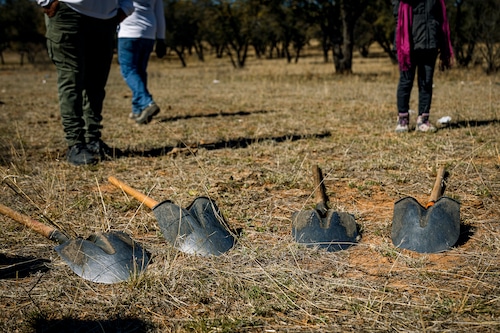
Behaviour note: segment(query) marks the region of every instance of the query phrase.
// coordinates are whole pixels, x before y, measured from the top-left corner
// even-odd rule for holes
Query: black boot
[[[98,161],[92,153],[88,149],[84,143],[78,143],[68,148],[67,155],[67,161],[72,164],[78,166],[83,165],[96,164]]]

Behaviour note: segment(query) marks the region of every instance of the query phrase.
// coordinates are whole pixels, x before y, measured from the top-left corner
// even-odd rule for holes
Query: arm
[[[119,10],[118,11],[118,17],[121,18],[120,22],[128,16],[132,14],[134,12],[134,8],[133,1],[129,0],[119,0],[118,3]]]
[[[397,22],[399,6],[400,2],[400,0],[391,0],[393,7],[393,15],[396,21]]]
[[[163,1],[161,0],[157,0],[155,3],[155,9],[154,7],[156,22],[156,39],[159,39],[164,40],[165,38],[166,23],[165,22],[165,14],[164,10]]]
[[[166,55],[165,35],[166,24],[165,23],[165,16],[163,4],[163,0],[156,0],[154,9],[155,13],[156,25],[156,45],[155,52],[158,58],[162,58]]]
[[[393,41],[393,46],[392,53],[393,51],[396,55],[397,58],[396,43],[396,34],[398,18],[398,14],[399,10],[400,0],[391,0],[393,7],[393,14],[395,21],[395,31]]]
[[[59,3],[59,1],[57,0],[37,0],[37,4],[43,8],[43,12],[49,17],[53,17],[57,11]]]

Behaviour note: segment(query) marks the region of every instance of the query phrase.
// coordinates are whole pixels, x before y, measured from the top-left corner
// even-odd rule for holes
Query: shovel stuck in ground
[[[55,228],[51,227],[0,204],[0,213],[28,227],[34,231],[59,244],[54,248],[66,264],[79,276],[87,280],[100,283],[109,284],[125,281],[137,275],[145,269],[149,262],[148,255],[142,247],[134,242],[126,233],[120,232],[97,233],[92,235],[87,239],[78,238],[71,239],[63,233]]]
[[[423,207],[416,199],[409,197],[401,199],[395,203],[392,226],[392,242],[397,247],[406,249],[421,253],[433,253],[445,251],[451,248],[457,242],[460,235],[460,204],[456,201],[447,197],[443,197],[445,169],[442,166],[438,171],[435,183],[426,207]]]
[[[178,206],[168,200],[161,202],[160,203],[132,188],[114,177],[108,177],[109,182],[121,189],[143,203],[148,207],[152,209],[165,239],[172,245],[180,251],[191,254],[196,254],[204,256],[213,255],[218,256],[228,251],[234,246],[235,240],[234,236],[228,231],[227,224],[215,202],[205,197],[198,197],[185,209]]]
[[[316,209],[304,211],[296,212],[292,215],[292,235],[297,242],[306,244],[306,246],[324,248],[331,252],[347,249],[357,242],[358,234],[357,226],[354,218],[351,214],[343,212],[337,212],[328,208],[327,204],[328,200],[326,193],[321,169],[315,164],[313,171],[317,204]]]

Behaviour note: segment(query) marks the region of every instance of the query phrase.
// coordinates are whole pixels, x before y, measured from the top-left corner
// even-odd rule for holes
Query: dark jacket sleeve
[[[392,1],[393,9],[393,14],[396,21],[397,22],[399,8],[400,0],[390,0]]]

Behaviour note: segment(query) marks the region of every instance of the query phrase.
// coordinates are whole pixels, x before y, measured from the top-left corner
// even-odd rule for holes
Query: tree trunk
[[[204,62],[204,53],[203,46],[201,42],[202,41],[197,41],[199,42],[195,42],[194,45],[195,51],[197,55],[199,60],[202,62]]]
[[[182,66],[183,67],[187,67],[187,65],[184,58],[183,54],[183,50],[179,50],[176,48],[174,48],[175,53],[177,54],[181,62]]]
[[[328,63],[329,55],[328,57],[329,49],[330,49],[328,40],[326,36],[326,35],[323,34],[321,40],[322,49],[323,53],[324,62],[327,63]]]
[[[343,38],[342,42],[339,46],[340,50],[334,51],[334,57],[337,56],[334,60],[335,69],[337,73],[342,74],[352,74],[352,67],[353,47],[354,43],[353,41],[355,21],[355,14],[351,11],[355,8],[351,8],[350,4],[346,4],[350,0],[344,0],[340,2],[340,8],[343,31],[342,34]]]

